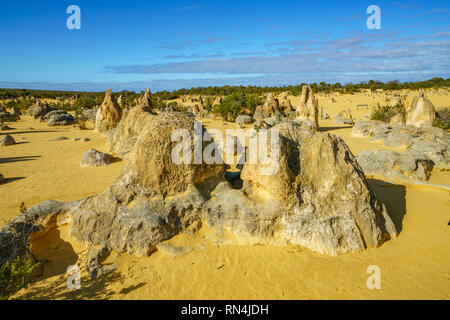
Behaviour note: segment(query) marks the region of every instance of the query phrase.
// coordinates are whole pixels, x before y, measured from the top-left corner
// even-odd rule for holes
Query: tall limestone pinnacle
[[[149,88],[146,88],[145,91],[144,95],[140,97],[138,102],[142,107],[144,110],[149,112],[153,113],[152,98],[152,94]]]
[[[96,117],[95,130],[100,133],[104,132],[116,127],[120,120],[122,116],[122,111],[119,105],[115,100],[111,89],[107,89],[104,100],[97,112]]]
[[[426,96],[424,92],[420,91],[418,96],[415,97],[412,102],[410,107],[407,109],[406,116],[406,124],[409,125],[420,126],[418,127],[425,126],[431,126],[436,117],[436,112],[432,103]]]
[[[297,109],[297,113],[298,117],[303,118],[310,120],[313,124],[314,129],[318,130],[319,126],[318,122],[319,106],[318,99],[314,97],[314,93],[311,87],[306,85],[302,87],[302,93],[300,103]]]

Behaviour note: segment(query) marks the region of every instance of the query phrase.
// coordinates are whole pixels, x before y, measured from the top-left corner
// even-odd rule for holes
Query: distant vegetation
[[[301,95],[302,87],[305,83],[294,86],[272,87],[244,86],[202,87],[187,89],[181,89],[170,92],[166,91],[155,92],[152,96],[153,106],[157,109],[163,109],[169,106],[178,110],[184,109],[173,100],[186,95],[202,95],[205,109],[212,112],[221,114],[226,118],[235,118],[244,107],[253,113],[257,105],[262,104],[262,96],[270,92],[279,93],[288,91],[295,96]],[[38,99],[55,99],[58,101],[53,103],[53,107],[64,110],[81,110],[85,108],[92,108],[101,104],[104,98],[104,92],[85,92],[15,89],[0,89],[0,99],[12,99],[7,103],[2,105],[7,108],[16,107],[20,109],[26,109],[34,103],[31,97]],[[396,90],[407,89],[416,90],[420,89],[450,87],[450,79],[433,78],[429,80],[418,82],[406,82],[392,81],[385,83],[373,80],[356,84],[347,84],[343,85],[339,83],[329,84],[324,82],[309,84],[315,92],[331,93],[329,92],[354,93],[364,89],[379,90]],[[124,90],[113,94],[117,100],[121,96],[121,107],[131,107],[144,92],[137,92]],[[378,108],[373,115],[374,119],[386,121],[396,112],[395,108],[383,106]],[[220,105],[213,107],[213,100],[218,96],[225,97]],[[445,126],[446,123],[436,123],[437,126]]]
[[[218,105],[212,108],[212,113],[220,113],[226,120],[234,121],[244,107],[253,113],[258,105],[262,104],[262,100],[259,96],[252,94],[248,94],[235,92],[229,95]]]
[[[340,91],[344,93],[355,92],[365,89],[370,89],[374,90],[381,89],[386,90],[417,89],[450,87],[450,79],[445,79],[436,77],[429,80],[418,82],[401,82],[397,80],[385,83],[380,81],[371,80],[357,84],[347,84],[343,85],[339,83],[330,84],[323,82],[309,84],[315,92],[327,92]],[[294,95],[300,95],[302,86],[307,84],[303,83],[293,86],[272,87],[244,86],[200,87],[188,89],[181,89],[170,92],[166,91],[155,92],[153,96],[163,100],[173,100],[185,95],[226,96],[234,93],[255,94],[259,95],[271,92],[277,93],[289,91]],[[38,90],[18,89],[0,89],[0,99],[13,99],[21,97],[34,97],[42,99],[47,98],[55,99],[59,97],[67,99],[77,95],[82,99],[87,101],[94,100],[101,103],[101,100],[95,100],[104,97],[104,92],[86,92],[64,91]],[[134,101],[134,99],[140,96],[143,92],[135,93],[137,92],[124,90],[114,93],[117,99],[121,94],[125,103]]]

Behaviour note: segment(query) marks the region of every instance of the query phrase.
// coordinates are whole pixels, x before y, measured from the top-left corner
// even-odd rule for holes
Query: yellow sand
[[[299,247],[217,245],[214,241],[214,233],[204,226],[196,234],[184,233],[168,241],[176,246],[205,247],[193,251],[182,257],[174,259],[160,251],[144,258],[113,252],[105,263],[118,263],[118,271],[104,278],[90,280],[84,268],[87,250],[68,236],[68,225],[53,230],[45,237],[33,243],[33,252],[40,259],[47,261],[43,277],[28,288],[20,291],[14,298],[21,299],[284,299],[450,299],[450,256],[448,248],[450,241],[450,214],[449,193],[441,189],[387,184],[379,180],[369,179],[377,195],[384,201],[395,223],[401,230],[398,238],[388,241],[380,247],[337,257],[324,256]],[[82,153],[89,148],[108,151],[105,138],[90,131],[72,131],[71,127],[54,129],[28,119],[10,125],[25,133],[12,133],[16,141],[30,143],[0,148],[0,171],[6,178],[25,177],[0,185],[0,219],[10,220],[17,212],[21,200],[29,206],[48,199],[69,201],[83,198],[103,191],[114,181],[124,162],[101,168],[80,168],[79,163]],[[320,121],[322,130],[342,136],[355,155],[363,150],[380,148],[383,144],[370,142],[367,138],[350,137],[351,127],[335,125],[332,120]],[[77,263],[82,271],[82,289],[72,292],[66,288],[66,267]],[[326,111],[332,116],[351,106],[354,118],[362,117],[371,111],[356,111],[355,106],[338,103],[349,98],[364,101],[364,97],[338,96],[335,103]],[[381,269],[381,290],[369,290],[365,284],[369,275],[365,272],[370,265],[378,265]],[[46,141],[59,136],[91,138],[91,142],[78,142],[70,141],[52,142]],[[432,182],[449,183],[449,172],[433,172]],[[6,157],[42,156],[30,161],[4,161]],[[235,127],[231,124],[223,126],[223,122],[205,121],[207,127]],[[40,131],[57,131],[31,133],[24,129],[31,126]],[[432,103],[446,105],[450,99],[435,102],[431,95]]]

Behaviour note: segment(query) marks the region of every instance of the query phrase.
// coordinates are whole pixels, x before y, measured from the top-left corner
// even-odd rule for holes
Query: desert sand
[[[450,255],[446,244],[450,243],[449,211],[449,192],[437,188],[389,183],[378,177],[369,181],[378,197],[385,202],[389,213],[400,232],[398,238],[384,243],[381,247],[335,257],[324,256],[297,246],[281,247],[264,245],[248,246],[217,244],[213,232],[204,226],[198,232],[181,234],[166,242],[175,246],[192,247],[192,251],[175,258],[159,250],[149,257],[141,258],[132,255],[112,253],[105,263],[118,263],[119,269],[105,278],[90,280],[85,269],[87,248],[68,237],[68,226],[54,229],[44,237],[34,242],[31,250],[38,259],[46,261],[44,275],[34,283],[16,294],[14,299],[273,299],[450,299]],[[98,168],[82,168],[79,164],[83,152],[92,148],[105,152],[109,150],[104,137],[91,130],[74,130],[70,127],[51,128],[28,117],[11,125],[16,129],[8,132],[19,144],[0,148],[0,170],[8,182],[0,185],[0,227],[18,213],[21,201],[28,207],[46,200],[72,201],[102,192],[115,180],[126,160]],[[319,96],[319,105],[333,118],[340,111],[351,108],[354,120],[369,115],[371,109],[356,110],[356,104],[369,104],[372,108],[378,101],[362,94],[335,96],[336,103],[329,102],[329,97]],[[351,138],[351,126],[335,124],[333,120],[319,120],[320,129],[342,137],[355,155],[364,150],[381,148],[382,143],[370,142],[369,138]],[[82,271],[81,290],[71,291],[66,288],[66,267],[77,263]],[[366,285],[368,275],[365,270],[373,264],[381,268],[381,290],[369,290]],[[450,172],[433,172],[431,182],[449,184]],[[205,128],[234,128],[235,124],[204,120]],[[450,100],[448,96],[428,95],[435,106],[447,106]],[[48,141],[61,136],[69,137],[67,141]],[[77,137],[88,137],[91,141],[71,141]],[[293,97],[292,104],[297,105],[299,97]]]

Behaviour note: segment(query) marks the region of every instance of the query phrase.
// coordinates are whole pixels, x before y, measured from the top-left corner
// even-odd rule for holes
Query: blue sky
[[[109,87],[115,90],[141,90],[146,86],[155,91],[197,86],[222,85],[285,85],[325,81],[346,83],[373,80],[392,80],[409,81],[424,80],[435,76],[450,78],[450,0],[408,1],[352,1],[348,0],[320,1],[236,1],[232,0],[186,1],[96,1],[92,0],[52,1],[39,1],[1,0],[0,5],[0,87],[92,91],[102,91]],[[74,4],[81,8],[81,30],[68,30],[66,26],[67,7]],[[381,8],[381,30],[368,30],[366,8],[373,3]]]

